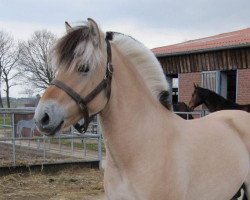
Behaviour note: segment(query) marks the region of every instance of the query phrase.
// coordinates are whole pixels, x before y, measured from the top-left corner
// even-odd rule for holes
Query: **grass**
[[[0,115],[0,129],[4,128],[3,125],[12,125],[11,120],[11,115],[7,115],[3,116],[5,115]]]
[[[86,148],[89,150],[98,151],[98,144],[94,143],[86,143]],[[103,142],[102,145],[102,152],[105,152],[105,148]]]
[[[98,151],[98,145],[97,140],[95,141],[89,141],[87,140],[86,144],[86,148],[87,150]],[[77,140],[78,141],[74,140],[74,147],[79,148],[83,148],[84,144],[80,141],[82,140],[77,139]],[[70,146],[71,146],[71,141],[69,140],[70,138],[68,139],[61,139],[61,145]],[[54,138],[50,139],[50,142],[53,144],[59,144],[59,139],[52,139]],[[102,143],[102,152],[105,152],[105,148],[103,142]]]
[[[0,115],[0,130],[4,130],[5,134],[7,130],[8,133],[11,133],[11,127],[7,127],[3,125],[8,125],[8,126],[12,125],[11,120],[11,115],[6,115],[8,114],[4,115],[2,115],[4,114]]]

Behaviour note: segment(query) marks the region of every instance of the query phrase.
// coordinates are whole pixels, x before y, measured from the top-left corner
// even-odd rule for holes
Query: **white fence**
[[[90,124],[89,130],[84,134],[80,134],[72,128],[52,137],[48,137],[41,135],[34,129],[34,125],[32,120],[34,112],[34,108],[23,109],[0,109],[0,167],[7,166],[30,165],[38,164],[57,163],[91,161],[99,161],[100,165],[102,160],[102,151],[103,149],[101,132],[96,120]],[[22,116],[28,116],[32,119],[22,119]]]
[[[176,114],[184,116],[182,117],[188,120],[190,119],[190,115],[191,116],[194,118],[198,118],[203,117],[209,114],[210,113],[206,110],[195,110],[197,111],[188,112],[184,112],[174,111]]]

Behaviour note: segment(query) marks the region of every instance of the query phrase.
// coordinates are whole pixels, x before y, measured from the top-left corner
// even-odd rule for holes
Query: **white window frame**
[[[202,74],[202,87],[206,88],[210,90],[212,90],[218,94],[220,94],[220,88],[221,90],[220,83],[220,71],[203,71]],[[205,82],[204,77],[208,75],[208,74],[215,75],[215,88],[211,88],[206,85],[208,84],[205,84]]]

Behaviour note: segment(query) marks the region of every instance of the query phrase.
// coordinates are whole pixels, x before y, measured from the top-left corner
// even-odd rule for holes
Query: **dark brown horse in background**
[[[198,106],[202,104],[205,104],[209,111],[209,112],[213,112],[221,110],[244,110],[248,112],[250,112],[250,104],[242,105],[238,104],[228,100],[221,96],[210,90],[206,89],[194,84],[194,91],[192,95],[192,97],[189,103],[189,108],[193,110],[194,109]]]

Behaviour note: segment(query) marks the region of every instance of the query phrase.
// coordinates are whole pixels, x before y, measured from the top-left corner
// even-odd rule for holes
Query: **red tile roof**
[[[215,50],[229,48],[244,46],[250,46],[250,28],[246,28],[246,29],[221,34],[204,38],[193,40],[177,44],[166,46],[156,48],[152,49],[153,53],[160,57],[162,56],[182,54],[191,53],[210,50]]]

